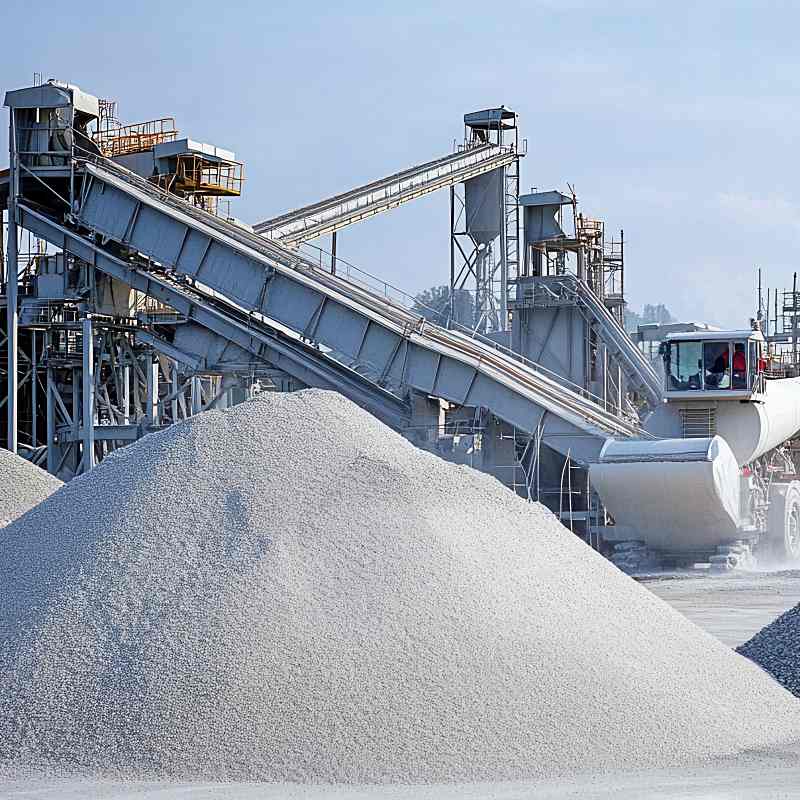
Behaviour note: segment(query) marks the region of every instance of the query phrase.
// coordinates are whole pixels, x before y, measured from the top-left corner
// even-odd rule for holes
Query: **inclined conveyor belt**
[[[487,172],[506,166],[517,158],[518,154],[510,147],[487,144],[462,150],[353,189],[341,194],[262,222],[253,227],[256,232],[286,245],[292,245],[324,235],[437,190],[469,180]]]
[[[221,314],[219,303],[263,327],[292,336],[306,348],[304,356],[335,363],[372,383],[376,390],[396,398],[405,397],[409,388],[467,406],[484,407],[519,429],[532,433],[541,429],[545,441],[564,453],[568,450],[577,461],[595,457],[604,438],[642,435],[635,424],[619,417],[521,359],[482,340],[432,324],[385,298],[321,269],[292,250],[189,205],[115,165],[86,163],[80,207],[67,218],[71,235],[82,237],[93,251],[97,268],[113,270],[103,252],[112,241],[118,249],[151,259],[152,268],[173,280],[205,289],[219,301],[214,313]],[[168,293],[147,288],[169,304]],[[59,242],[64,233],[56,231],[45,237]],[[39,214],[39,233],[49,223]],[[348,385],[339,390],[348,395]],[[136,280],[147,281],[145,273]]]

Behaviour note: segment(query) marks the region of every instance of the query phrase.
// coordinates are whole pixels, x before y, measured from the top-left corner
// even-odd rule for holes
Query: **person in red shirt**
[[[746,353],[744,348],[744,344],[738,343],[734,345],[733,364],[733,374],[732,387],[735,389],[742,389],[746,388],[747,380],[747,362]]]

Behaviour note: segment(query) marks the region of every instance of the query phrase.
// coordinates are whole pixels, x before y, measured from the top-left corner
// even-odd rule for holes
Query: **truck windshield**
[[[669,370],[668,374],[669,388],[675,390],[700,390],[704,387],[702,381],[703,359],[703,344],[698,341],[681,341],[679,342],[671,342],[669,346]]]
[[[749,354],[750,364],[748,366],[748,343],[744,341],[711,340],[709,341],[682,341],[670,342],[668,353],[669,362],[668,379],[668,390],[703,390],[707,391],[730,390],[746,390],[751,388],[750,373],[757,370],[757,361],[753,354]]]

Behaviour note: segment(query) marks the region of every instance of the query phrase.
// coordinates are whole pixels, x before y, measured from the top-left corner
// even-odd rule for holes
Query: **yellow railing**
[[[176,171],[155,176],[152,180],[163,189],[177,193],[222,196],[240,196],[244,177],[242,163],[233,161],[214,162],[197,155],[182,155],[177,158]]]
[[[99,130],[94,135],[94,140],[106,157],[110,157],[148,151],[158,144],[176,140],[178,134],[174,118],[162,118],[145,122]]]

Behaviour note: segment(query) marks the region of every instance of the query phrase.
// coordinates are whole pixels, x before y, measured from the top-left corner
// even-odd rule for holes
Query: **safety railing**
[[[587,401],[588,405],[573,407],[574,413],[599,422],[603,413],[618,420],[620,425],[633,431],[639,428],[639,420],[632,415],[620,414],[617,408],[600,397],[475,330],[451,321],[444,326],[428,322],[419,303],[413,296],[342,259],[337,258],[337,278],[341,277],[375,297],[387,301],[406,314],[411,313],[415,318],[413,327],[421,332],[429,325],[431,335],[435,336],[438,329],[443,335],[443,341],[451,346],[463,349],[459,339],[465,344],[471,339],[515,362],[526,366],[554,384],[553,389],[558,385]],[[235,234],[237,239],[290,268],[302,270],[315,270],[332,255],[321,248],[304,243],[301,250],[293,252],[257,234],[236,227]],[[229,236],[235,232],[227,224],[173,195],[162,193],[161,201]],[[127,183],[154,191],[158,191],[152,184],[113,163],[93,156],[87,159]],[[563,397],[560,401],[567,406],[574,401]],[[457,339],[448,338],[446,331],[459,335]],[[478,351],[472,355],[479,359],[483,358]]]
[[[179,155],[176,160],[176,168],[174,172],[160,174],[152,178],[151,181],[166,191],[194,194],[225,196],[240,196],[244,179],[242,162],[229,161],[213,162],[198,155]]]
[[[520,354],[483,333],[450,319],[439,309],[435,309],[422,303],[414,296],[337,256],[336,261],[336,275],[344,277],[349,281],[383,297],[391,302],[419,315],[421,324],[427,323],[461,334],[490,347],[500,353],[543,374],[565,388],[591,401],[607,412],[614,413],[618,411],[615,405],[569,380],[563,376]],[[316,261],[323,270],[331,261],[332,255],[323,248],[307,243],[302,243],[299,250]],[[622,419],[634,424],[639,425],[639,419],[633,415],[623,413]],[[433,317],[437,322],[431,322],[425,311]]]
[[[112,157],[142,152],[152,149],[155,145],[176,140],[178,134],[174,118],[163,118],[144,122],[98,130],[92,137],[105,157]]]

